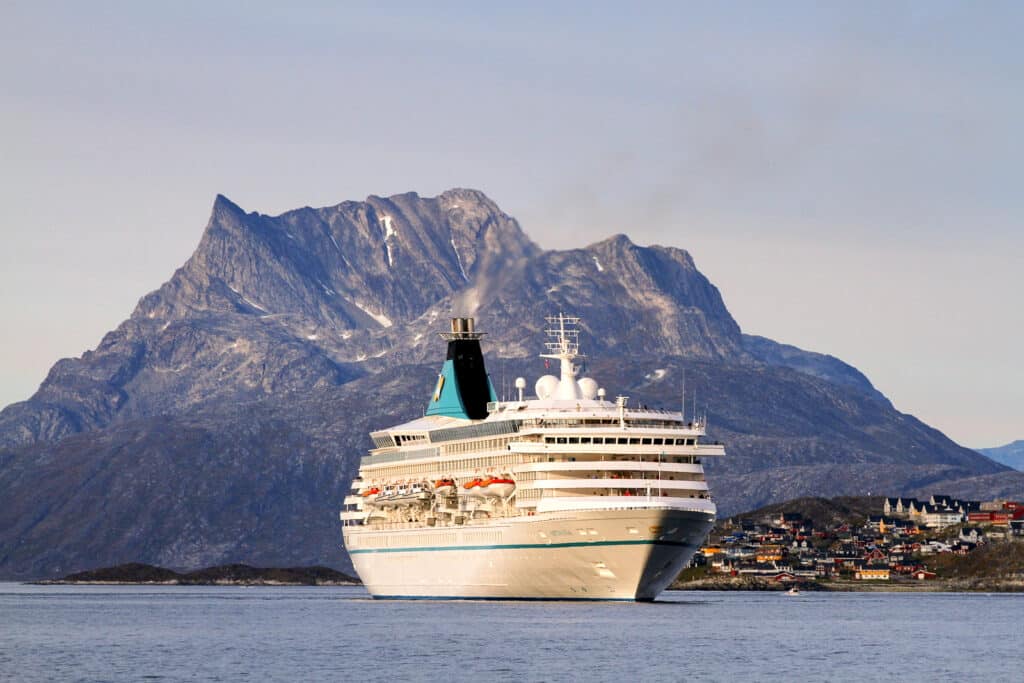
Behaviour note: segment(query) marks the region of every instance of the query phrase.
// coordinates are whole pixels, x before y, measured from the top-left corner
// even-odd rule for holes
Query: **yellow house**
[[[854,578],[858,580],[890,580],[890,569],[861,569],[855,572]]]

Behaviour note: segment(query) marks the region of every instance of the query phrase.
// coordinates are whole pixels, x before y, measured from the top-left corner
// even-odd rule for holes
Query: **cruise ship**
[[[562,314],[547,318],[545,365],[558,364],[560,375],[542,375],[534,385],[535,397],[525,397],[526,379],[516,378],[514,400],[498,400],[485,366],[474,318],[455,318],[441,337],[447,341],[447,355],[422,417],[372,434],[374,447],[364,458],[340,516],[345,546],[364,585],[374,598],[609,600],[650,601],[666,588],[694,555],[714,523],[716,512],[704,475],[702,459],[724,455],[724,446],[705,442],[706,420],[678,412],[645,408],[620,395],[610,402],[597,381],[580,375],[579,318]]]

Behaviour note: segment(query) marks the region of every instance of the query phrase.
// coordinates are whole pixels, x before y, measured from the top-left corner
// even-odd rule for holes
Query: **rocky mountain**
[[[1024,440],[1018,440],[1000,447],[975,449],[979,452],[997,462],[1019,471],[1024,471]]]
[[[338,385],[392,363],[426,354],[425,334],[448,307],[451,296],[466,289],[471,276],[495,263],[513,264],[540,252],[515,223],[479,192],[458,189],[429,200],[411,194],[344,203],[324,209],[299,209],[274,218],[246,212],[219,195],[196,252],[161,288],[143,298],[130,317],[81,358],[58,361],[32,399],[0,412],[0,445],[14,446],[100,428],[119,420],[180,411],[225,400],[245,400],[313,387]]]
[[[1016,475],[893,408],[862,374],[840,360],[742,333],[717,291],[683,249],[637,246],[621,235],[572,251],[541,251],[487,196],[472,190],[452,190],[432,199],[407,194],[269,216],[246,212],[219,195],[194,256],[89,353],[56,363],[34,396],[0,413],[0,577],[44,577],[131,561],[183,569],[242,561],[263,566],[322,564],[348,569],[335,513],[368,443],[367,431],[421,414],[444,350],[436,335],[450,315],[473,315],[487,332],[485,351],[496,387],[544,372],[536,357],[545,314],[569,310],[584,317],[583,344],[592,358],[590,370],[605,386],[655,404],[678,407],[683,373],[710,417],[712,435],[728,443],[728,458],[709,467],[713,486],[724,514],[798,496],[913,492],[924,486],[947,493],[1024,491],[1024,475]]]

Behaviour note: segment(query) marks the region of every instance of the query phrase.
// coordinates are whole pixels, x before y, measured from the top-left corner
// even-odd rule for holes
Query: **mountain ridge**
[[[975,450],[984,455],[1001,464],[1019,471],[1024,471],[1024,440],[1017,440],[999,447],[987,448],[979,448]]]

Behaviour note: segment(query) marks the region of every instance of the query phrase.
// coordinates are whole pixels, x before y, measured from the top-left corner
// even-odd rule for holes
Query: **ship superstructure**
[[[498,401],[484,365],[479,333],[472,318],[453,318],[451,331],[441,334],[448,343],[447,356],[422,418],[371,434],[375,446],[364,459],[341,514],[345,544],[360,578],[374,597],[417,598],[588,599],[651,600],[669,584],[697,550],[713,524],[716,512],[704,475],[702,458],[725,455],[723,445],[704,443],[706,420],[677,412],[634,407],[624,395],[608,402],[605,391],[591,378],[579,378],[579,318],[562,315],[548,318],[545,359],[558,362],[559,376],[543,375],[535,384],[535,397],[525,398],[526,380],[516,379],[516,400]]]

